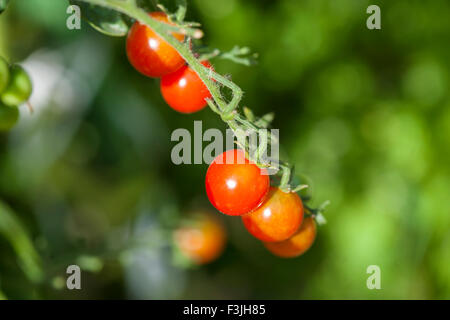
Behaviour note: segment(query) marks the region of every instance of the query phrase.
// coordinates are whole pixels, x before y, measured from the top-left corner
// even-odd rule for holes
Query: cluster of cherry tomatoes
[[[187,66],[185,61],[181,56],[173,47],[160,37],[149,27],[139,22],[135,22],[128,33],[126,48],[129,61],[139,72],[149,77],[161,79],[160,84],[161,92],[164,99],[169,106],[175,110],[182,113],[192,113],[203,109],[207,104],[206,99],[211,97],[210,92],[198,76],[194,70]],[[162,12],[153,12],[148,15],[155,19],[165,23],[171,24],[166,14]],[[184,35],[173,33],[174,37],[180,41],[184,41]],[[207,67],[212,68],[208,61],[203,61],[202,64]]]
[[[312,216],[304,217],[304,208],[300,197],[294,192],[284,192],[279,188],[270,186],[270,179],[265,170],[260,168],[245,157],[245,153],[241,150],[233,149],[225,152],[214,160],[209,167],[206,176],[206,190],[208,198],[215,208],[224,214],[232,216],[241,216],[244,225],[253,236],[262,241],[267,249],[274,254],[281,257],[296,257],[308,250],[314,242],[316,234],[316,225]],[[178,112],[191,113],[203,109],[207,104],[206,100],[212,96],[195,71],[191,69],[177,51],[146,25],[136,22],[130,30],[127,39],[127,53],[130,63],[140,72],[149,77],[160,78],[161,93],[168,105]],[[222,225],[214,219],[203,215],[196,217],[191,225],[178,229],[175,233],[175,241],[183,253],[199,264],[207,263],[215,259],[223,249],[226,237]],[[167,15],[162,12],[153,12],[149,16],[170,25]],[[184,36],[179,34],[173,34],[180,41],[184,41]],[[212,68],[209,62],[203,60],[202,65]]]
[[[0,131],[5,131],[9,130],[17,123],[19,116],[18,106],[19,106],[28,100],[31,94],[32,88],[31,80],[28,75],[22,67],[18,65],[13,65],[11,66],[0,56]]]
[[[240,216],[246,229],[255,237],[263,242],[264,246],[274,255],[285,258],[298,257],[307,251],[312,245],[316,236],[316,224],[312,216],[305,217],[301,198],[294,192],[285,193],[279,187],[270,187],[270,180],[265,170],[260,168],[245,157],[245,153],[237,148],[225,152],[217,157],[209,166],[206,176],[206,191],[209,199],[215,208],[226,215],[235,216]],[[210,214],[202,213],[191,217],[187,223],[174,231],[174,240],[177,248],[195,264],[203,264],[208,263],[218,258],[223,251],[226,241],[226,232],[221,222]]]
[[[270,180],[266,170],[260,168],[245,157],[244,151],[237,149],[227,151],[220,155],[210,164],[206,176],[206,189],[209,200],[217,210],[227,215],[234,216],[240,216],[246,229],[255,237],[263,242],[266,248],[274,254],[281,257],[296,257],[302,254],[311,247],[315,239],[316,233],[316,227],[314,219],[310,216],[304,218],[304,210],[301,198],[294,192],[283,192],[279,187],[270,187]]]

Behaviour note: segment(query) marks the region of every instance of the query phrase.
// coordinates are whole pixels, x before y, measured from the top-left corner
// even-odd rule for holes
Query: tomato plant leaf
[[[254,65],[257,63],[257,59],[258,55],[256,53],[252,53],[250,49],[251,48],[245,47],[234,46],[230,51],[221,53],[219,56],[220,58],[232,61],[236,63],[241,64],[248,66]]]
[[[41,280],[43,273],[42,271],[40,257],[33,244],[26,230],[13,211],[2,202],[0,200],[0,235],[4,236],[11,245],[16,253],[18,257],[19,264],[29,279],[36,282]]]
[[[177,5],[178,5],[176,13],[175,13],[177,21],[180,22],[184,21],[187,9],[187,1],[185,0],[177,0]]]
[[[82,2],[75,0],[70,0],[70,3],[78,5],[80,8],[82,13],[82,17],[87,20],[90,25],[95,29],[100,32],[110,36],[116,36],[118,37],[125,36],[128,32],[131,21],[122,14],[116,11],[102,7]]]
[[[268,128],[273,120],[275,115],[274,114],[273,112],[269,113],[264,115],[260,118],[255,121],[255,124],[260,127],[263,128]]]
[[[219,51],[221,50],[215,49],[211,49],[205,46],[200,45],[196,45],[196,52],[200,54],[200,60],[208,60],[214,58],[218,58],[233,61],[234,63],[241,64],[247,66],[251,66],[257,63],[258,54],[251,52],[250,48],[246,47],[241,47],[237,46],[233,47],[230,51],[224,52]]]

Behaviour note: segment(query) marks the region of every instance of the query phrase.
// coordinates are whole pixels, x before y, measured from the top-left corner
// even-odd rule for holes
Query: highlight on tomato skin
[[[270,184],[270,180],[265,170],[260,168],[245,157],[244,151],[237,149],[232,149],[225,152],[215,158],[208,168],[205,181],[207,196],[214,207],[219,211],[227,215],[236,216],[242,215],[252,211],[260,206],[269,190]]]
[[[170,107],[175,110],[182,113],[193,113],[201,110],[207,106],[207,99],[212,97],[210,92],[206,86],[194,70],[186,65],[176,71],[166,75],[161,78],[160,87],[163,98]],[[207,68],[213,69],[211,64],[207,61],[200,62]]]
[[[158,78],[164,75],[175,71],[185,65],[185,61],[179,53],[168,43],[160,37],[149,27],[137,21],[131,27],[127,37],[126,48],[128,58],[133,67],[141,73],[149,77]],[[166,14],[162,12],[152,12],[148,14],[153,18],[171,25]],[[173,36],[181,42],[184,40],[184,35],[173,33]]]
[[[264,246],[273,254],[279,257],[286,258],[294,258],[303,255],[307,251],[308,251],[313,244],[315,240],[317,231],[316,224],[313,217],[307,217],[303,222],[298,231],[290,238],[281,242],[264,242]]]
[[[303,219],[304,211],[302,202],[297,193],[286,193],[277,187],[271,187],[262,205],[255,210],[241,217],[245,227],[253,236],[260,240],[267,242],[276,242],[283,241],[291,237],[297,231],[301,224]]]
[[[192,216],[190,223],[180,227],[174,231],[173,236],[175,244],[182,253],[196,264],[200,265],[209,263],[217,259],[223,253],[226,243],[227,235],[224,227],[220,220],[209,213],[201,213]]]

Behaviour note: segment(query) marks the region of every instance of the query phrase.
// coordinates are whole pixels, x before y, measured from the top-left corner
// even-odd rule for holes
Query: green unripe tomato
[[[10,76],[9,66],[7,62],[1,57],[0,58],[0,94],[2,94],[6,88],[9,82]]]
[[[0,99],[3,104],[11,107],[20,105],[28,100],[31,94],[32,90],[32,84],[30,78],[26,72],[21,66],[17,65],[13,65],[10,70],[10,81],[6,89],[1,95]]]
[[[17,122],[19,117],[19,113],[18,108],[6,106],[0,103],[0,131],[7,131],[11,129]]]

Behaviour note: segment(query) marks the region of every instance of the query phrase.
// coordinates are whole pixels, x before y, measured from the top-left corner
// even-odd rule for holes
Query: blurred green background
[[[178,114],[164,104],[157,81],[140,76],[127,62],[123,38],[111,38],[98,33],[83,21],[80,32],[66,29],[67,1],[41,0],[13,0],[7,11],[0,16],[0,54],[12,62],[20,62],[31,75],[35,87],[31,100],[35,110],[33,115],[22,105],[19,125],[8,134],[0,134],[0,297],[24,299],[74,298],[209,299],[450,299],[450,211],[446,204],[450,195],[450,96],[449,92],[450,40],[449,0],[419,1],[301,0],[188,0],[188,19],[202,22],[206,45],[226,50],[236,45],[249,46],[260,55],[259,64],[250,68],[221,60],[212,60],[218,73],[230,74],[245,92],[244,102],[258,114],[275,111],[274,127],[280,129],[281,144],[298,171],[312,180],[313,206],[328,199],[332,202],[325,213],[328,223],[319,229],[315,245],[301,258],[284,260],[273,256],[245,230],[239,218],[223,217],[229,237],[225,252],[217,261],[203,267],[187,268],[175,261],[167,229],[188,212],[202,207],[215,212],[205,196],[204,181],[207,165],[173,165],[170,159],[171,132],[178,127],[193,130],[193,120],[202,120],[204,129],[214,127],[225,130],[223,123],[208,109],[192,115]],[[78,263],[82,268],[82,290],[65,290],[66,266]],[[367,6],[374,3],[380,5],[382,30],[366,29]],[[381,267],[381,290],[369,290],[366,285],[368,265]]]

